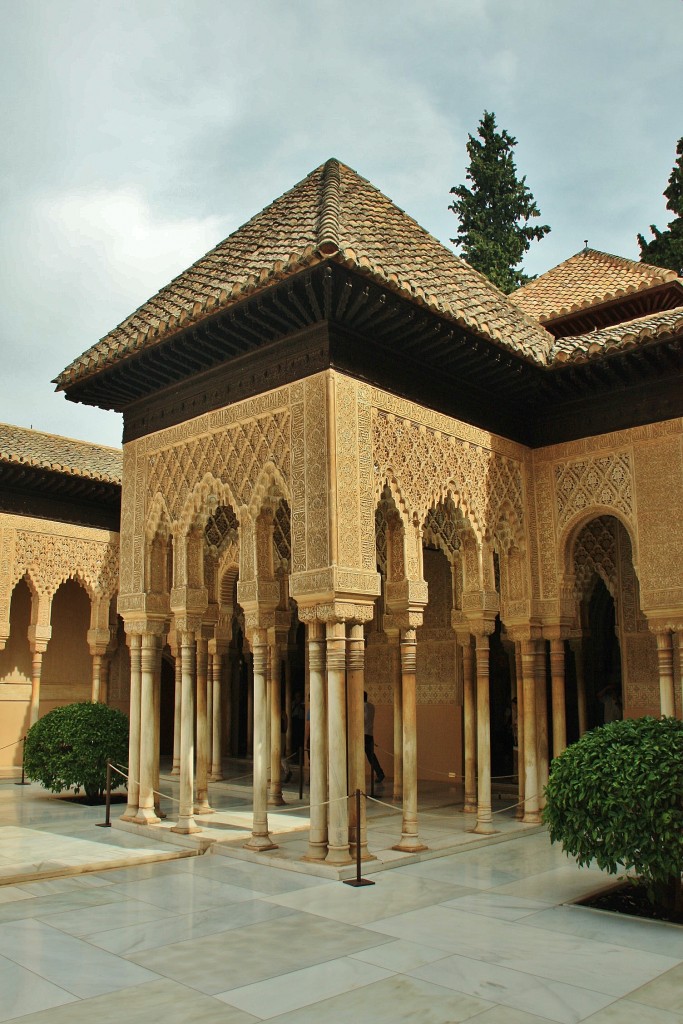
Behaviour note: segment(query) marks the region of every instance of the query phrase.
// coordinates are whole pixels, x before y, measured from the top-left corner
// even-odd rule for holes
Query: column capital
[[[51,638],[52,632],[51,626],[47,625],[35,625],[31,624],[28,628],[28,638],[30,649],[33,653],[44,653]]]
[[[348,622],[360,624],[372,621],[374,613],[374,600],[363,602],[336,598],[328,602],[311,605],[303,605],[298,607],[298,616],[300,621],[307,623],[318,621],[322,623],[344,623]]]

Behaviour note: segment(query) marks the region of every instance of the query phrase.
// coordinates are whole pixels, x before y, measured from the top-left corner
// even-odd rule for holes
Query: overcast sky
[[[121,416],[73,404],[53,392],[52,378],[174,276],[331,155],[339,158],[372,182],[448,246],[457,229],[448,189],[465,180],[467,133],[474,133],[485,108],[518,140],[515,159],[552,231],[526,255],[526,272],[541,273],[579,250],[584,245],[638,259],[637,232],[670,219],[662,196],[683,128],[683,0],[289,0],[0,0],[4,40],[0,67],[2,151],[0,200],[2,351],[0,420],[108,444],[120,444]]]

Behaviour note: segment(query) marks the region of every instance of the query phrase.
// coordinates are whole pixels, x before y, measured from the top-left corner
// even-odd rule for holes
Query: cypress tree
[[[470,160],[466,176],[472,188],[463,185],[455,186],[449,191],[456,197],[449,207],[459,219],[459,233],[451,241],[459,246],[465,259],[476,269],[484,274],[506,294],[532,279],[518,268],[532,240],[539,240],[551,230],[547,225],[531,225],[530,220],[540,217],[540,211],[524,177],[518,178],[513,152],[518,141],[504,130],[497,131],[495,114],[485,111],[478,127],[478,139],[470,134],[467,149]]]
[[[641,254],[641,261],[676,271],[679,275],[683,275],[683,136],[678,142],[676,152],[677,158],[668,181],[668,185],[663,194],[667,198],[666,208],[675,214],[674,219],[670,221],[666,230],[661,231],[654,225],[649,226],[654,238],[648,242],[641,233],[637,236]]]

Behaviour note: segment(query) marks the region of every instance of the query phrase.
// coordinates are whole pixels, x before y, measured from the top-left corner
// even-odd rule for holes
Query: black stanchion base
[[[103,823],[96,823],[96,827],[112,827],[110,822],[105,822]]]
[[[30,782],[26,781],[20,781],[15,783],[16,786],[27,786],[31,784]]]
[[[346,884],[355,887],[367,886],[377,884],[373,881],[368,879],[362,878],[356,878],[352,879],[343,880],[343,884]]]

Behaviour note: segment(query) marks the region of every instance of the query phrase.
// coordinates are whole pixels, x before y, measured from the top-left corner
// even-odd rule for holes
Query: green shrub
[[[123,713],[102,703],[82,702],[56,708],[38,721],[27,733],[24,751],[24,766],[27,777],[40,782],[45,788],[57,793],[74,786],[77,794],[82,788],[88,797],[95,797],[104,791],[106,784],[106,760],[126,765],[128,756],[128,719]],[[112,772],[112,789],[120,786],[124,780],[121,775]]]
[[[586,866],[594,859],[598,866],[611,874],[633,868],[646,887],[651,902],[671,909],[680,907],[683,864],[683,722],[673,718],[646,718],[616,721],[587,733],[552,762],[543,817],[548,825],[552,842],[561,842],[564,850],[576,857],[580,865]]]

